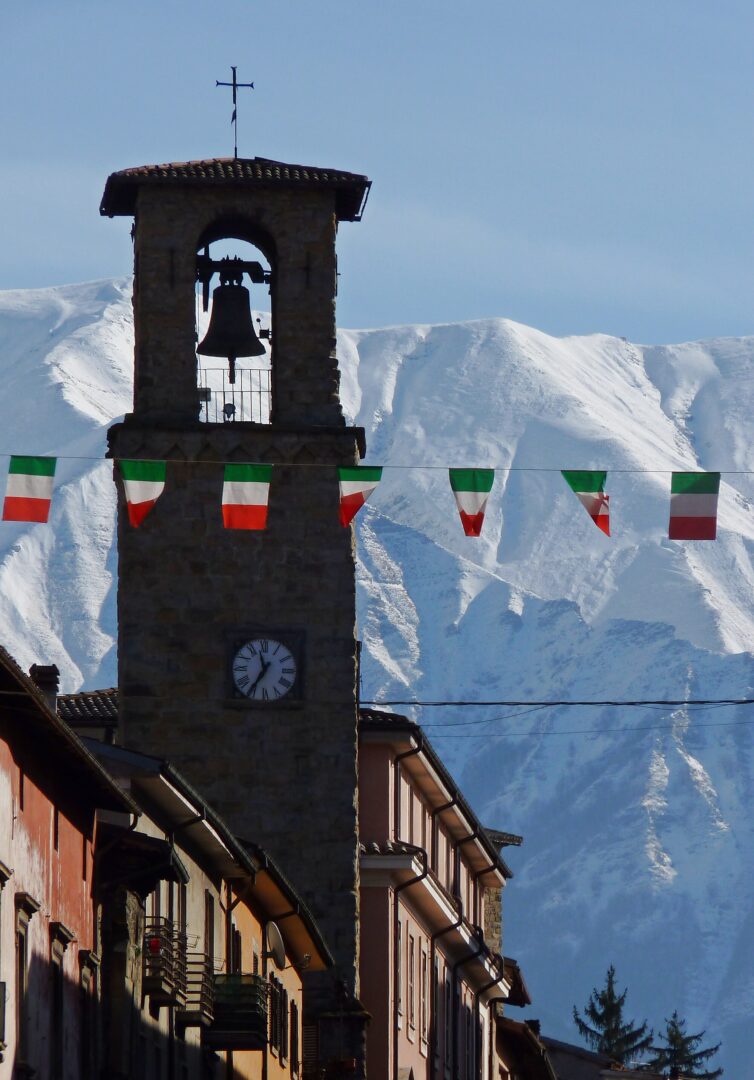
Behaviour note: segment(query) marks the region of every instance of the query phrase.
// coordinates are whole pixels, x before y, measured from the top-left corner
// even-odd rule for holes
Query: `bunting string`
[[[671,471],[668,538],[678,540],[716,540],[717,512],[721,472],[698,471],[690,472]],[[265,530],[274,463],[195,461],[191,464],[208,464],[225,469],[221,503],[223,524],[226,529]],[[58,457],[8,454],[10,460],[2,520],[44,523],[48,521]],[[449,468],[449,484],[457,506],[463,530],[467,537],[480,537],[496,472],[550,472],[555,470],[533,467],[512,466],[497,470],[493,468]],[[165,490],[168,460],[118,459],[114,462],[122,483],[129,521],[135,529],[141,526]],[[294,464],[293,468],[317,467],[336,470],[339,484],[339,521],[346,528],[381,483],[384,468],[440,468],[436,466],[362,465],[345,467],[316,463]],[[610,537],[609,496],[605,489],[609,470],[558,470],[600,531]],[[667,470],[626,470],[622,473],[663,472]],[[103,460],[80,456],[73,460]]]

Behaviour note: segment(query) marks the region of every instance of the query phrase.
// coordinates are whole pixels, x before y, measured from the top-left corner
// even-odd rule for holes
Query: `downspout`
[[[479,828],[477,825],[468,836],[462,838],[456,842],[454,846],[457,852],[463,844],[469,843],[479,838],[480,834]],[[456,895],[460,896],[460,860],[459,858],[458,866],[458,870],[455,874],[456,880],[454,883],[457,891]]]
[[[505,1004],[508,999],[501,997],[493,997],[487,1002],[487,1006],[490,1011],[490,1041],[488,1059],[488,1077],[492,1080],[494,1055],[496,1044],[496,1037],[497,1029],[495,1024],[493,1034],[492,1006],[499,1003]]]
[[[436,818],[442,813],[454,807],[457,803],[457,795],[454,795],[447,803],[439,805],[430,811],[431,827],[432,860],[437,869],[438,841],[438,831],[436,823]]]
[[[456,961],[451,970],[452,1000],[454,1005],[453,1026],[452,1057],[452,1066],[451,1077],[457,1077],[458,1055],[458,1037],[459,999],[457,979],[457,972],[459,968],[478,958],[486,948],[483,937],[479,934],[479,942],[477,950],[469,956]]]
[[[424,745],[423,731],[418,728],[417,735],[417,745],[399,754],[393,759],[394,779],[394,808],[393,837],[394,841],[398,841],[400,832],[400,763],[405,759],[411,756],[415,756],[422,752]]]
[[[504,974],[504,960],[501,955],[493,958],[494,965],[499,971],[498,975],[485,984],[476,991],[474,995],[474,1025],[476,1044],[476,1060],[479,1068],[481,1064],[481,1035],[479,1021],[480,1006],[479,1005],[481,996],[488,990],[497,985]],[[489,1027],[490,1037],[490,1049],[492,1046],[492,1023],[490,1014],[490,1023]],[[488,1080],[492,1080],[492,1072],[488,1071]],[[478,1067],[478,1078],[481,1080],[481,1072]],[[490,1071],[491,1069],[491,1057],[490,1059]]]
[[[393,1020],[393,1080],[398,1080],[398,1006],[400,979],[398,948],[398,935],[397,930],[399,919],[399,894],[405,889],[420,882],[426,878],[429,871],[428,855],[425,849],[416,848],[416,852],[423,861],[423,868],[420,874],[404,882],[398,884],[393,891],[393,1006],[392,1010]]]
[[[432,1002],[436,1001],[438,983],[435,973],[436,942],[441,937],[459,928],[463,921],[463,914],[461,904],[457,903],[459,913],[456,921],[439,930],[433,932],[430,938],[430,956],[432,987]],[[430,1069],[433,1080],[436,1076],[436,1070],[435,1063],[438,1046],[437,1031],[437,1010],[433,1010],[433,1020],[430,1035]]]

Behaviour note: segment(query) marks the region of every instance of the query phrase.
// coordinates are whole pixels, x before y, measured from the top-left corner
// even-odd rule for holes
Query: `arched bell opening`
[[[259,237],[243,222],[226,220],[215,223],[200,236],[196,259],[196,282],[197,377],[202,421],[213,423],[251,422],[268,425],[272,408],[272,317],[273,263],[270,243]]]

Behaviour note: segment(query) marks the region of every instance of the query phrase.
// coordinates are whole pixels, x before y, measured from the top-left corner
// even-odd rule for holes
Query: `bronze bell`
[[[210,356],[225,357],[231,360],[241,357],[265,355],[265,349],[257,337],[252,323],[249,290],[241,284],[222,284],[213,289],[213,303],[209,326],[205,337],[197,347],[197,353]]]

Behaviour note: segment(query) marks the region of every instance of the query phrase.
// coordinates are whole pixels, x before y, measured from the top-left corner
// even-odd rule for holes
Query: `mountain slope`
[[[367,429],[368,461],[385,465],[384,479],[359,521],[359,620],[364,645],[363,698],[370,700],[514,700],[750,697],[754,654],[752,383],[753,338],[647,348],[602,335],[557,339],[506,320],[340,332],[343,408]],[[691,1024],[725,1040],[725,1066],[744,1061],[745,1026],[754,1004],[754,975],[748,948],[754,914],[747,877],[754,853],[750,711],[744,707],[717,709],[688,705],[673,708],[404,708],[420,719],[488,825],[524,833],[526,846],[509,856],[517,876],[506,892],[506,950],[521,959],[540,1016],[553,1036],[575,1039],[570,1015],[613,961],[630,990],[628,1008],[658,1024],[677,1007]],[[4,379],[2,452],[61,454],[51,526],[0,525],[0,623],[3,641],[23,663],[57,662],[67,690],[115,683],[114,488],[104,450],[108,422],[130,408],[130,282],[0,294],[0,371]],[[681,544],[667,540],[669,474],[674,469],[723,469],[718,542]],[[464,538],[447,481],[448,465],[498,467],[482,538]],[[560,468],[608,468],[613,537],[596,529],[559,476]]]

